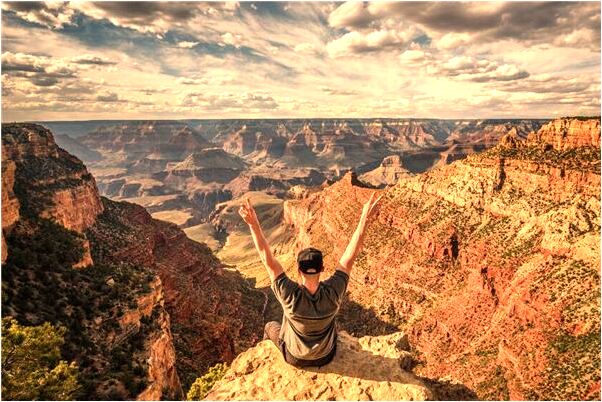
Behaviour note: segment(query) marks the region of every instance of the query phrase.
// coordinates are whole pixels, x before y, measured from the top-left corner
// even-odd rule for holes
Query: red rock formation
[[[384,320],[407,331],[420,361],[419,372],[430,377],[450,376],[468,386],[484,399],[580,399],[592,395],[599,399],[600,292],[599,277],[600,241],[600,205],[599,140],[582,140],[599,136],[599,125],[591,124],[588,133],[573,134],[581,140],[564,137],[568,143],[596,146],[575,148],[559,143],[553,148],[571,152],[558,161],[554,149],[533,153],[531,148],[499,148],[400,182],[394,187],[386,190],[375,223],[369,228],[363,252],[359,255],[349,288],[349,299],[372,310]],[[286,201],[284,208],[285,221],[299,233],[299,242],[309,243],[325,251],[327,267],[334,267],[355,226],[362,205],[372,190],[359,187],[348,174],[343,180],[302,200]],[[341,317],[348,329],[355,332],[369,332],[362,321]],[[562,133],[550,134],[545,127],[536,138],[560,138]]]
[[[384,187],[384,186],[396,184],[399,179],[403,177],[408,177],[412,175],[408,170],[404,168],[400,156],[396,155],[392,155],[383,159],[380,166],[372,170],[361,175],[359,178],[362,182],[369,184],[376,187]]]
[[[66,228],[82,232],[94,223],[97,215],[102,212],[102,205],[93,179],[89,180],[84,179],[81,185],[58,190],[52,194],[49,207],[40,213],[41,217],[53,219]]]
[[[160,305],[158,317],[154,317],[159,328],[149,341],[148,374],[148,384],[145,390],[137,396],[137,400],[160,400],[165,390],[169,390],[176,395],[184,395],[176,369],[176,354],[173,343],[173,338],[171,331],[169,314],[164,309],[164,294],[161,281],[158,277],[151,283],[151,292],[137,300],[138,309],[127,312],[120,320],[120,324],[124,329],[130,326],[140,327],[140,322],[143,317],[152,317],[153,310]]]
[[[77,140],[89,148],[105,154],[120,154],[123,159],[135,161],[153,154],[151,159],[162,160],[181,160],[191,153],[199,151],[210,146],[201,134],[184,123],[168,121],[147,121],[136,123],[129,122],[120,125],[101,127]]]
[[[388,336],[355,338],[341,331],[338,338],[337,352],[333,361],[326,366],[318,368],[298,369],[284,362],[280,352],[271,341],[267,340],[244,352],[236,358],[222,380],[215,384],[205,400],[395,400],[435,400],[433,390],[420,379],[403,369],[403,359],[410,354],[400,346],[404,334],[396,333]]]
[[[551,144],[557,150],[563,151],[572,148],[588,146],[600,147],[600,118],[584,119],[579,119],[564,118],[554,120],[543,126],[540,130],[529,135],[528,139],[528,143],[533,144]]]
[[[1,261],[5,263],[8,254],[5,238],[5,233],[7,236],[10,230],[19,219],[19,210],[20,206],[19,201],[16,197],[13,190],[14,185],[16,164],[3,154],[2,159],[2,214],[1,257]],[[4,146],[3,151],[4,153],[5,147]]]

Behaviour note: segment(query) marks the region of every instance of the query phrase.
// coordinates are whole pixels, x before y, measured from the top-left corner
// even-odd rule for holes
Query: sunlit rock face
[[[587,146],[600,147],[600,119],[579,119],[563,118],[557,119],[543,126],[542,129],[529,136],[529,142],[534,144],[543,143],[552,145],[555,149],[560,151]]]
[[[367,233],[364,251],[359,255],[350,284],[350,300],[372,310],[384,320],[407,332],[423,363],[417,370],[422,375],[438,378],[450,375],[485,399],[599,399],[600,298],[599,271],[600,247],[600,120],[559,119],[526,138],[514,132],[507,133],[499,146],[423,174],[402,179],[394,186],[383,191],[382,205]],[[324,251],[327,266],[333,267],[344,249],[358,219],[361,206],[373,190],[357,184],[350,175],[319,192],[284,203],[285,223],[296,230],[298,242],[308,243]],[[344,314],[340,320],[344,327],[357,333],[369,333],[371,326]]]
[[[94,179],[80,161],[57,146],[50,131],[38,125],[30,124],[3,124],[2,129],[2,179],[3,183],[2,198],[2,216],[3,238],[19,219],[21,209],[44,218],[53,219],[68,229],[82,232],[94,223],[96,216],[102,212],[102,206]],[[92,262],[88,252],[78,266],[88,265]],[[6,258],[8,249],[3,246],[3,262]]]
[[[15,189],[23,192],[27,199],[27,204],[20,207],[30,209],[44,217],[55,219],[67,228],[81,232],[94,223],[96,216],[103,211],[94,179],[80,161],[57,146],[50,131],[40,126],[31,124],[4,124],[3,129],[3,159],[7,159],[7,198],[11,198],[10,194],[15,191],[14,182],[11,187],[12,170],[14,169],[15,180],[28,185],[24,188]],[[11,166],[14,162],[15,168]]]

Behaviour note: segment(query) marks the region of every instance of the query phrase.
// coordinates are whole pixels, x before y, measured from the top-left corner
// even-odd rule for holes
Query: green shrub
[[[187,394],[187,400],[201,400],[205,398],[209,392],[216,382],[223,378],[227,370],[227,365],[223,363],[219,363],[209,369],[206,374],[201,377],[197,378],[191,387]]]
[[[11,317],[4,317],[2,321],[2,397],[6,400],[68,400],[73,399],[73,395],[78,388],[78,369],[73,362],[69,364],[61,358],[60,349],[64,342],[65,329],[61,327],[55,327],[48,323],[37,326],[21,326]]]

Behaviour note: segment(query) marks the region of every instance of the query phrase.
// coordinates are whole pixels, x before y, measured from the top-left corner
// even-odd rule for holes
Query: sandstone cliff
[[[407,332],[421,360],[416,370],[423,376],[438,378],[448,375],[466,385],[484,399],[597,399],[600,395],[600,272],[600,139],[599,119],[585,122],[555,121],[516,145],[495,147],[489,151],[415,177],[401,179],[397,185],[386,190],[375,222],[368,230],[364,251],[359,255],[349,288],[349,300],[370,310],[384,321]],[[285,220],[297,230],[299,242],[309,243],[325,251],[327,266],[332,266],[343,251],[356,223],[362,205],[372,190],[360,187],[350,175],[339,182],[302,200],[287,201],[284,206]],[[360,334],[372,331],[352,308],[342,313],[341,324],[349,330]]]
[[[557,150],[561,151],[569,149],[587,146],[600,147],[600,119],[587,119],[563,118],[552,121],[545,125],[538,131],[532,133],[528,138],[528,142],[537,144],[542,143],[550,144]]]
[[[432,390],[420,379],[402,368],[409,357],[407,337],[400,333],[379,337],[363,337],[358,339],[340,331],[337,347],[337,353],[333,361],[326,366],[308,368],[300,370],[284,362],[281,353],[271,341],[263,341],[237,357],[222,380],[216,383],[205,399],[209,400],[431,400],[434,396]]]
[[[92,177],[80,162],[57,146],[49,130],[33,124],[3,124],[2,129],[3,148],[2,153],[3,209],[2,214],[3,242],[2,261],[6,259],[7,251],[4,236],[19,219],[20,209],[24,209],[43,218],[49,218],[55,220],[68,229],[82,232],[93,223],[95,218],[103,209]],[[92,264],[88,251],[76,266],[83,267]]]
[[[14,185],[16,164],[3,155],[2,158],[1,172],[2,178],[2,197],[1,201],[2,205],[2,214],[1,253],[1,262],[4,263],[8,255],[7,246],[5,239],[5,232],[6,236],[19,219],[19,209],[20,207],[18,198],[14,195]]]
[[[137,400],[159,400],[164,396],[165,390],[171,390],[173,396],[184,395],[176,367],[176,357],[169,315],[164,309],[164,295],[161,280],[157,277],[151,284],[151,292],[138,298],[137,302],[138,308],[123,316],[119,322],[123,328],[131,325],[139,327],[143,318],[152,318],[161,330],[155,332],[149,340],[148,373],[148,386],[137,396]],[[157,308],[158,314],[153,317],[153,312]]]
[[[55,220],[66,228],[82,232],[94,222],[97,215],[102,212],[102,206],[96,187],[94,179],[80,161],[57,146],[50,131],[40,126],[32,124],[2,124],[3,159],[16,163],[16,176],[15,180],[27,185],[12,189],[12,191],[21,191],[20,197],[27,200],[21,207],[28,209],[42,217]]]

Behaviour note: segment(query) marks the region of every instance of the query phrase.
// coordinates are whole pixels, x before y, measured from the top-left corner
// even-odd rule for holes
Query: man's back
[[[246,198],[239,209],[239,214],[248,225],[255,246],[272,282],[272,289],[282,306],[284,313],[282,325],[274,321],[266,322],[264,329],[264,337],[271,340],[282,349],[286,361],[297,366],[323,365],[328,363],[336,354],[336,325],[335,318],[346,290],[351,269],[361,247],[368,221],[375,212],[378,203],[382,196],[376,197],[375,190],[364,204],[358,224],[343,254],[339,260],[335,273],[327,281],[319,282],[320,275],[324,268],[322,252],[312,247],[301,250],[297,256],[298,271],[303,282],[303,287],[289,279],[285,274],[282,266],[273,255],[250,200]],[[317,289],[312,295],[307,289]]]
[[[336,339],[336,325],[335,318],[346,290],[349,277],[345,272],[337,270],[330,278],[320,283],[316,291],[313,295],[304,287],[289,279],[285,273],[281,273],[272,283],[272,290],[281,304],[284,312],[282,325],[280,333],[280,337],[284,342],[289,353],[298,359],[311,360],[316,360],[329,354],[335,345]]]

